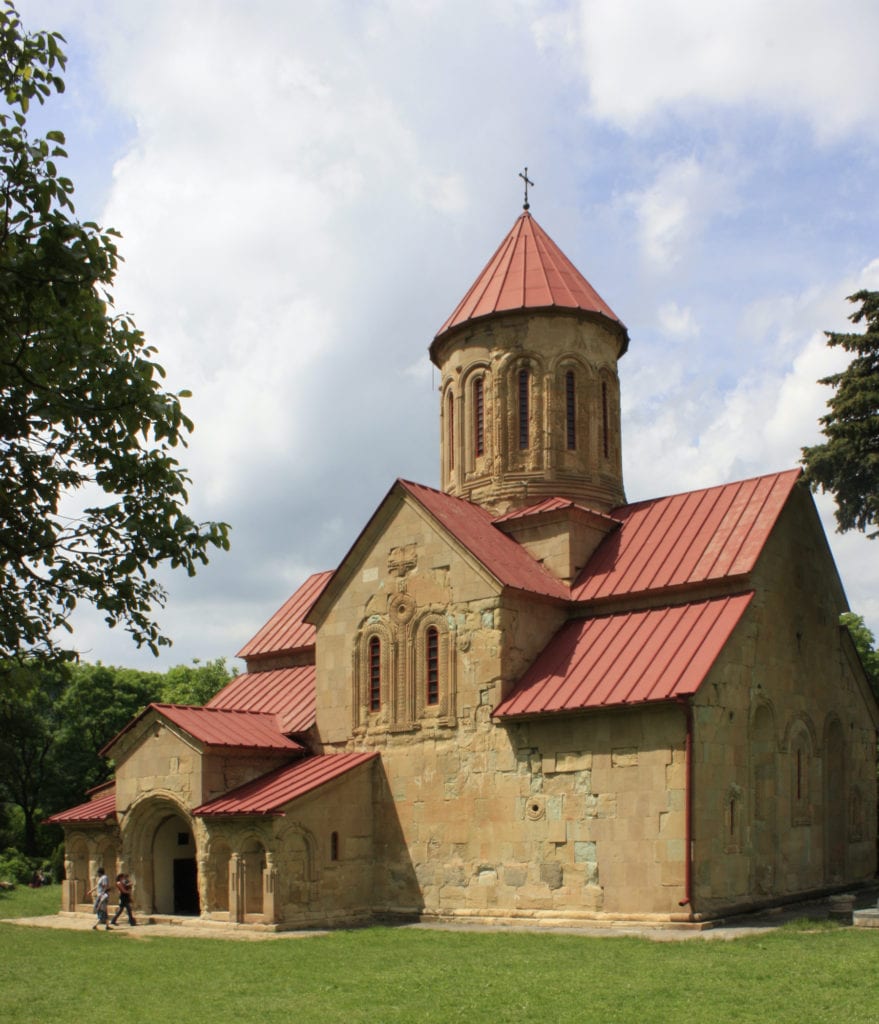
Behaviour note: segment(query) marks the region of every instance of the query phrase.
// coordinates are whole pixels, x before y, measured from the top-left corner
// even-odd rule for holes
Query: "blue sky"
[[[430,341],[521,211],[521,167],[533,177],[532,213],[630,329],[631,347],[621,365],[626,495],[633,501],[795,466],[802,446],[819,440],[818,422],[829,392],[815,381],[843,365],[821,332],[847,328],[847,295],[862,287],[879,289],[879,61],[879,6],[872,0],[736,0],[534,0],[334,2],[199,0],[21,0],[26,27],[57,29],[68,39],[67,92],[40,112],[39,125],[66,131],[79,216],[118,228],[125,262],[114,293],[158,350],[172,387],[194,392],[186,410],[197,425],[186,456],[194,516],[231,522],[233,547],[192,580],[169,573],[162,624],[175,646],[158,662],[87,612],[77,615],[76,640],[86,659],[151,668],[234,654],[310,571],[334,567],[398,475],[434,486],[438,482],[438,382],[426,356]],[[859,535],[835,535],[830,498],[817,499],[852,608],[879,634],[879,547]]]

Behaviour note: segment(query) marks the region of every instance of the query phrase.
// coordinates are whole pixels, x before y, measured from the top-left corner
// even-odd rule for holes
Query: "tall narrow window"
[[[606,382],[602,382],[601,387],[602,419],[602,436],[603,454],[605,459],[609,458],[609,423],[608,400],[608,390]]]
[[[529,420],[530,376],[528,369],[521,369],[518,375],[518,411],[519,433],[519,450],[526,450],[529,446]]]
[[[447,431],[448,443],[448,466],[450,471],[454,470],[455,462],[455,453],[454,449],[455,443],[454,418],[454,396],[450,390],[447,400],[447,423],[448,427]]]
[[[426,634],[426,700],[428,705],[437,705],[439,701],[439,634],[436,627],[429,627]]]
[[[339,861],[339,835],[337,831],[332,831],[330,838],[330,861]]]
[[[575,376],[573,371],[568,371],[565,376],[566,439],[566,446],[568,450],[576,450],[576,401]]]
[[[474,382],[473,388],[474,404],[474,449],[476,457],[484,455],[484,377],[479,377]]]
[[[369,705],[370,711],[379,711],[381,706],[381,645],[378,636],[372,636],[369,641],[368,651],[369,655]]]

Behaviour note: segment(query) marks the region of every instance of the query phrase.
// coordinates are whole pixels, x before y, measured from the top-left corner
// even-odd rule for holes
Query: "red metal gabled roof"
[[[283,734],[279,727],[278,719],[274,714],[166,704],[152,703],[136,717],[99,752],[105,756],[122,736],[129,731],[147,715],[153,712],[173,723],[195,739],[207,746],[283,751],[287,752],[302,751],[303,747]]]
[[[697,691],[753,597],[752,592],[724,598],[571,621],[564,626],[527,671],[513,693],[494,710],[495,717],[506,717],[586,710],[603,707],[668,700],[692,695]]]
[[[110,790],[84,803],[52,815],[46,821],[53,824],[67,824],[97,822],[102,822],[111,817],[115,817],[116,809],[116,800],[115,785],[111,785]]]
[[[495,517],[493,521],[498,524],[518,519],[538,516],[544,513],[562,510],[573,509],[603,518],[610,518],[607,514],[596,511],[567,498],[557,497],[550,497],[530,506],[514,509],[502,515]]]
[[[502,585],[537,594],[566,600],[570,598],[570,589],[554,577],[521,546],[495,526],[492,515],[483,508],[465,500],[409,481],[399,480],[400,486],[416,500],[490,572]]]
[[[221,797],[195,808],[192,813],[198,816],[253,815],[277,814],[285,804],[308,793],[379,756],[376,752],[317,755],[281,768],[242,786]]]
[[[315,696],[316,669],[314,665],[305,665],[268,671],[242,674],[234,678],[206,704],[206,708],[261,712],[275,715],[281,732],[286,734],[306,732],[314,723],[316,711]]]
[[[617,324],[625,336],[625,329],[616,315],[555,243],[528,212],[523,212],[467,293],[437,333],[435,340],[453,328],[474,319],[502,312],[527,309],[554,308],[570,309],[599,314]]]
[[[150,706],[205,745],[213,746],[286,750],[303,750],[301,746],[281,733],[276,715],[267,713],[174,705],[154,704]]]
[[[320,595],[333,575],[332,570],[313,574],[307,579],[243,648],[236,655],[242,658],[254,658],[288,653],[313,646],[315,641],[315,628],[303,621],[303,617]]]
[[[797,469],[696,491],[626,505],[610,512],[622,527],[603,541],[571,589],[572,600],[580,602],[681,587],[686,585],[746,575],[752,569],[802,471]]]

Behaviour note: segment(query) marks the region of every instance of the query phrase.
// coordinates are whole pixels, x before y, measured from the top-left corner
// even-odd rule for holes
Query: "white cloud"
[[[683,308],[673,301],[664,303],[657,312],[660,329],[672,339],[689,339],[699,336],[700,328],[697,322],[692,309],[688,307]]]
[[[684,259],[715,218],[727,215],[736,208],[735,184],[732,176],[689,155],[683,159],[663,161],[652,183],[643,189],[630,192],[623,197],[623,204],[633,208],[639,227],[643,256],[657,270],[668,271]]]
[[[879,7],[871,0],[738,0],[734,4],[723,0],[666,0],[662,4],[649,0],[579,0],[581,72],[588,78],[591,112],[633,132],[650,119],[666,112],[703,116],[717,107],[749,106],[759,111],[804,119],[821,139],[834,139],[861,126],[879,132],[879,111],[874,100],[879,90],[879,63],[875,59],[874,42],[879,34]]]
[[[845,366],[846,354],[828,346],[819,324],[844,329],[846,305],[842,297],[855,289],[852,277],[799,295],[779,295],[743,311],[742,320],[747,328],[760,325],[756,343],[741,349],[743,360],[734,379],[712,374],[710,361],[701,360],[689,368],[680,361],[693,358],[659,348],[642,353],[640,368],[632,380],[625,379],[625,412],[629,428],[624,439],[629,489],[639,497],[668,492],[668,475],[673,466],[675,490],[708,485],[798,465],[801,447],[820,441],[819,417],[824,413],[829,390],[817,381]],[[736,344],[723,325],[713,325],[710,334],[699,336],[698,347]]]

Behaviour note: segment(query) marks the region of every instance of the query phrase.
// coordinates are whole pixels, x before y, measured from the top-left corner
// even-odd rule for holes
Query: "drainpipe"
[[[692,901],[692,869],[693,819],[693,709],[690,700],[686,698],[679,698],[678,703],[684,712],[686,724],[685,761],[685,888],[684,897],[678,902],[681,907],[689,906],[691,917],[695,917]]]

